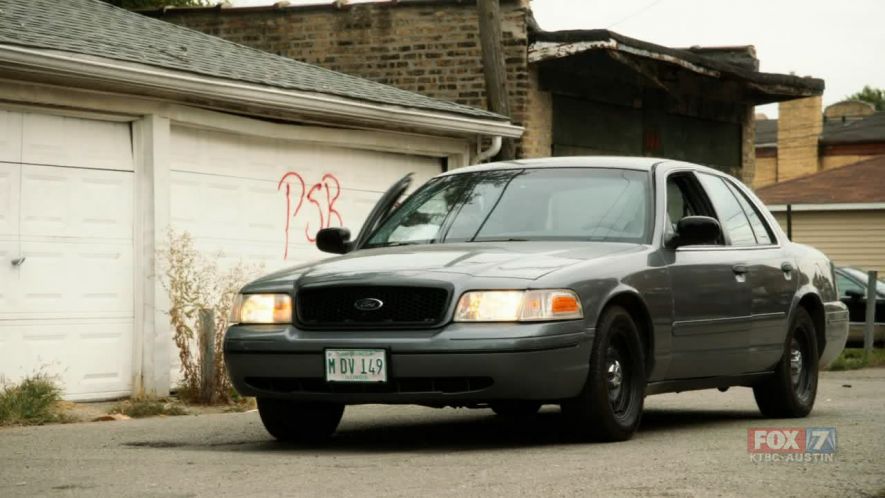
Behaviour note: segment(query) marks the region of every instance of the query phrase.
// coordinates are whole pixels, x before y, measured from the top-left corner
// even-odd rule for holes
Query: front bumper
[[[442,329],[407,331],[307,331],[291,326],[233,326],[228,329],[224,342],[225,362],[234,386],[241,395],[348,403],[421,403],[438,405],[482,403],[497,400],[525,399],[554,401],[576,396],[582,388],[587,375],[594,330],[583,328],[584,321],[551,323],[511,324],[450,324]],[[325,348],[382,348],[388,351],[388,380],[386,384],[326,383],[324,377],[324,352]]]
[[[849,327],[849,313],[845,304],[839,301],[825,303],[824,307],[825,313],[825,344],[820,356],[820,367],[825,368],[837,358],[844,348],[848,339]]]

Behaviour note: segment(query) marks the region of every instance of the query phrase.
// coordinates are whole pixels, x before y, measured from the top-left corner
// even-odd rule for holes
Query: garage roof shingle
[[[755,194],[768,205],[791,204],[833,204],[878,203],[885,202],[885,156],[877,156],[873,158],[849,165],[819,172],[757,189]]]
[[[462,115],[476,118],[507,121],[506,117],[483,110],[435,99],[379,83],[333,71],[241,45],[189,29],[112,6],[100,0],[0,0],[0,44],[62,51],[182,71],[212,77],[285,89],[326,94],[380,104]]]

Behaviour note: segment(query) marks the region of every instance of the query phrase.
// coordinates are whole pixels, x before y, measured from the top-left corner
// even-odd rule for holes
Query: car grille
[[[281,393],[345,393],[349,394],[366,393],[440,393],[451,394],[477,391],[491,387],[494,383],[490,377],[446,377],[434,378],[430,377],[404,378],[394,379],[386,383],[328,383],[322,378],[286,378],[246,377],[245,382],[254,388],[265,391]]]
[[[296,291],[296,316],[298,323],[306,328],[321,329],[383,328],[423,328],[436,326],[444,319],[451,292],[447,289],[439,287],[371,286],[329,286],[327,287],[305,288]],[[364,299],[377,300],[384,304],[373,310],[362,310],[357,308],[357,302]]]

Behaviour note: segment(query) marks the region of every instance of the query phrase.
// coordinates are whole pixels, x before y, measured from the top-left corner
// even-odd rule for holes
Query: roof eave
[[[765,206],[772,212],[786,212],[789,205],[791,211],[848,211],[871,210],[885,210],[885,202],[862,202],[846,203],[834,202],[832,203],[809,203],[783,204],[773,204]]]
[[[504,120],[492,120],[390,105],[383,105],[331,95],[276,88],[114,60],[71,53],[0,44],[0,64],[11,64],[32,68],[34,72],[74,75],[130,87],[134,85],[187,96],[203,97],[278,111],[289,111],[325,118],[337,118],[398,128],[406,126],[419,131],[519,138],[524,129]]]
[[[579,39],[580,33],[563,32],[560,38],[555,31],[535,35],[535,40],[530,43],[528,57],[530,64],[568,57],[595,50],[611,50],[673,64],[700,75],[716,78],[722,78],[726,76],[744,81],[748,88],[756,92],[759,96],[753,100],[755,104],[761,104],[797,98],[821,95],[825,87],[823,79],[754,71],[712,60],[701,55],[682,50],[668,48],[622,36],[602,30],[593,30],[586,40]],[[610,35],[600,37],[604,32]]]

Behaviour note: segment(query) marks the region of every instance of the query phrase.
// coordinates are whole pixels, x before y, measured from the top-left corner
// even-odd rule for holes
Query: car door
[[[742,260],[747,267],[747,284],[751,294],[751,317],[746,372],[750,373],[770,370],[782,356],[788,327],[789,312],[798,281],[795,261],[786,254],[784,248],[779,244],[773,231],[766,222],[759,206],[732,180],[727,178],[701,174],[702,180],[708,190],[722,188],[718,185],[724,184],[737,202],[746,218],[753,236],[744,238],[740,249],[743,253]]]
[[[672,357],[667,375],[671,379],[695,378],[737,374],[746,370],[748,331],[750,320],[750,290],[746,281],[746,270],[741,249],[730,244],[731,238],[721,215],[716,215],[720,211],[718,199],[708,195],[692,172],[676,172],[667,177],[667,214],[672,232],[679,217],[693,215],[716,217],[723,226],[724,235],[717,246],[683,246],[673,250],[665,250],[664,255],[670,277],[673,306],[673,315],[671,345]]]

